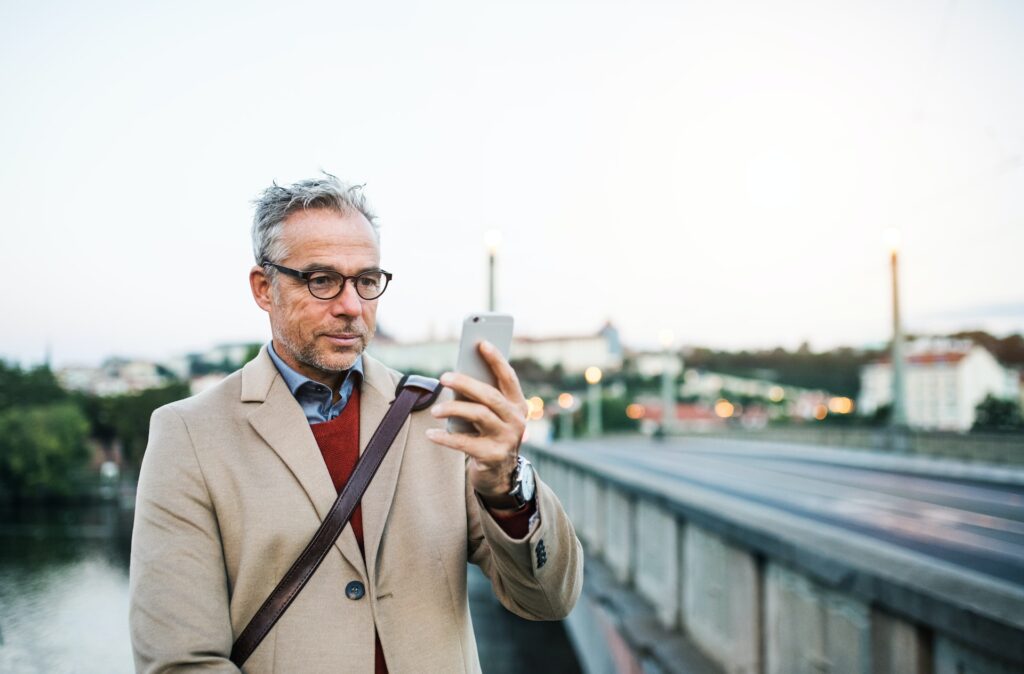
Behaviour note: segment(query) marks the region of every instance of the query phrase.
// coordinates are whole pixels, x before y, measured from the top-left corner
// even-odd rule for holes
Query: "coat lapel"
[[[321,521],[325,519],[337,496],[328,470],[301,408],[278,373],[264,346],[259,355],[243,368],[242,402],[261,402],[248,416],[249,422],[257,432],[278,455],[296,478],[310,499]],[[347,525],[334,545],[356,570],[366,570],[351,525]]]
[[[401,428],[361,501],[364,530],[364,539],[370,583],[375,584],[378,554],[396,488],[403,457],[409,434],[408,420]],[[363,353],[364,377],[360,402],[360,454],[364,453],[369,441],[395,397],[396,380],[382,363]]]

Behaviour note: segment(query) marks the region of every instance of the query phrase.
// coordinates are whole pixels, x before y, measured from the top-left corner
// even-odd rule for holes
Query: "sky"
[[[611,319],[629,346],[653,346],[667,329],[679,345],[745,348],[882,344],[891,331],[887,229],[899,229],[901,302],[908,332],[937,332],[979,327],[1003,335],[1024,329],[1024,4],[1013,2],[612,2],[556,0],[537,2],[214,3],[0,2],[0,266],[0,359],[39,363],[49,349],[55,365],[95,364],[110,355],[161,358],[237,341],[266,341],[270,325],[249,292],[251,200],[273,181],[288,183],[325,170],[364,187],[381,224],[382,266],[395,276],[378,309],[379,327],[406,341],[456,334],[462,317],[487,302],[485,234],[499,230],[498,309],[514,314],[518,335],[592,334]]]

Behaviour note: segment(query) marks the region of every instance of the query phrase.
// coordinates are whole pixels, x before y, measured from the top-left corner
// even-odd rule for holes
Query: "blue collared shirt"
[[[358,356],[352,367],[344,373],[340,389],[340,399],[332,405],[333,393],[328,386],[304,376],[287,365],[277,354],[272,342],[268,346],[268,352],[290,391],[302,408],[310,425],[332,420],[342,413],[348,402],[356,385],[360,382],[363,376],[362,356]]]

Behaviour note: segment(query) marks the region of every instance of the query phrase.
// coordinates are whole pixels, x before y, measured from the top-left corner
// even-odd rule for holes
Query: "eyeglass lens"
[[[308,280],[308,286],[311,293],[319,299],[332,299],[341,293],[345,279],[340,275],[325,271],[312,275]],[[365,300],[371,300],[377,298],[383,293],[387,283],[387,278],[382,272],[370,271],[358,275],[349,279],[355,286],[357,294]]]

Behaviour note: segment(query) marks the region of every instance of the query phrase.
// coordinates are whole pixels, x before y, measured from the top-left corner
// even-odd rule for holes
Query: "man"
[[[257,200],[252,235],[256,263],[249,275],[253,298],[270,317],[272,340],[255,359],[210,390],[155,411],[139,480],[130,570],[130,624],[137,671],[238,671],[228,658],[235,639],[317,530],[393,398],[401,375],[363,352],[374,334],[377,304],[391,277],[381,269],[378,231],[361,192],[328,175],[285,187],[273,185]],[[466,402],[445,395],[430,409],[410,415],[344,531],[315,574],[244,665],[246,672],[480,672],[466,594],[466,561],[480,565],[504,607],[526,619],[562,619],[575,604],[582,582],[582,549],[556,496],[539,480],[523,505],[531,467],[517,456],[525,425],[526,405],[516,374],[499,352],[485,343],[479,350],[497,377],[497,388],[452,372],[441,376],[446,388],[466,395]],[[480,430],[477,436],[446,433],[445,420],[452,415],[468,419]]]

